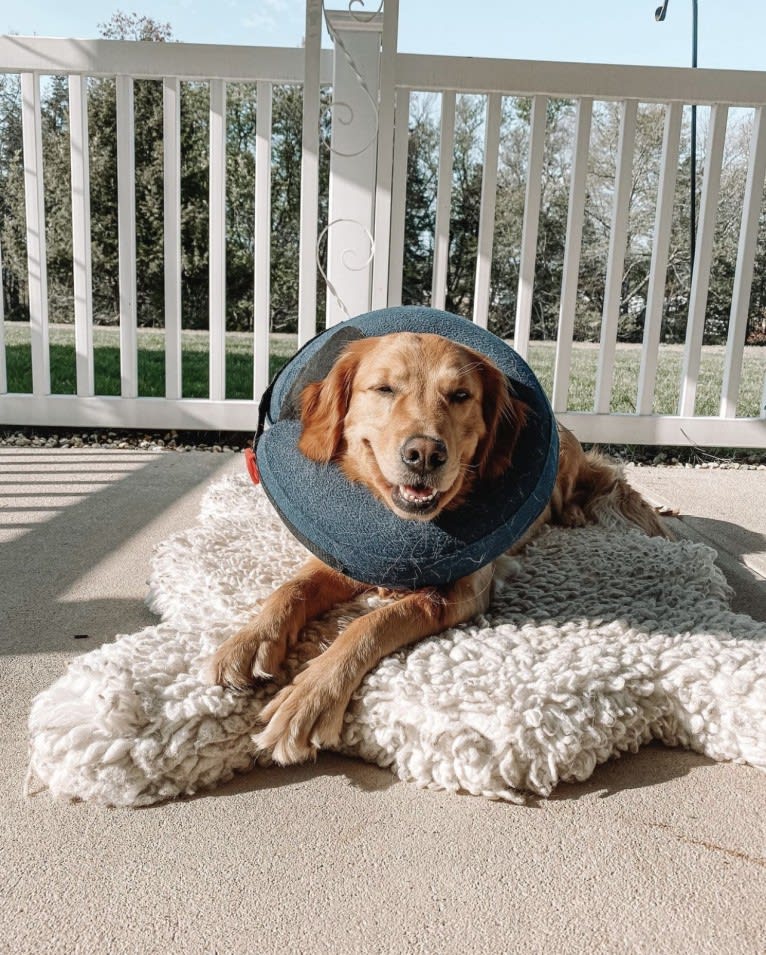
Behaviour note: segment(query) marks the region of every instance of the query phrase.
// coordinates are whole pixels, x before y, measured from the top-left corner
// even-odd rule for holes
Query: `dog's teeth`
[[[403,485],[399,487],[399,491],[402,497],[409,502],[423,504],[428,503],[434,499],[437,493],[437,489],[431,489],[429,492],[424,489],[418,489]]]

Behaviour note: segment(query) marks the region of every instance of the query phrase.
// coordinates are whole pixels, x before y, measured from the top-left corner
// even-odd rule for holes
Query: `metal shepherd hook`
[[[696,104],[691,104],[691,145],[690,168],[690,276],[693,272],[695,256],[696,242],[696,133],[697,108]],[[692,12],[693,16],[692,29],[692,68],[697,68],[698,36],[698,0],[692,0]],[[656,8],[655,15],[655,21],[662,22],[666,18],[669,0],[664,0],[662,6]]]

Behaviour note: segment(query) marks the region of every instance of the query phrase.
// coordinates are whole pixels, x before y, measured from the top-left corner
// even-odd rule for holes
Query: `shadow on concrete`
[[[712,518],[693,516],[686,516],[682,519],[684,524],[690,526],[713,547],[718,550],[723,549],[728,553],[740,559],[753,554],[762,554],[766,556],[766,535],[748,529],[734,523]]]
[[[32,654],[61,651],[84,652],[121,633],[130,633],[157,621],[139,599],[82,599],[70,593],[97,565],[119,553],[121,547],[192,490],[209,481],[231,458],[223,455],[189,455],[142,452],[0,452],[0,529],[7,539],[0,545],[0,603],[3,619],[0,654]],[[148,574],[148,565],[125,573],[142,573],[141,585]],[[30,520],[24,521],[24,512],[29,511]]]
[[[681,536],[706,544],[715,550],[719,556],[717,562],[734,590],[732,608],[735,612],[744,613],[759,621],[766,621],[766,579],[763,575],[763,570],[766,566],[766,535],[727,521],[699,516],[686,516],[674,522],[674,527]]]
[[[594,796],[604,799],[629,791],[649,788],[682,778],[700,769],[716,766],[715,761],[691,751],[668,747],[658,741],[652,741],[635,754],[629,753],[611,759],[597,767],[591,777],[583,783],[560,783],[547,800],[530,793],[526,795],[526,804],[520,808],[536,809],[548,802],[566,802]],[[210,790],[182,799],[186,801],[215,798],[228,798],[293,787],[325,777],[343,777],[352,788],[373,793],[387,790],[394,786],[405,785],[415,787],[413,783],[402,781],[389,770],[333,752],[321,752],[316,762],[286,767],[273,766],[258,767]],[[461,790],[458,794],[450,794],[449,798],[481,799]],[[497,805],[519,810],[518,804],[497,801]],[[158,803],[144,808],[150,810],[164,804]]]
[[[603,799],[628,791],[647,788],[685,777],[698,769],[716,766],[715,761],[693,751],[665,746],[662,742],[655,740],[640,748],[639,753],[625,753],[598,766],[591,777],[583,783],[561,783],[551,796],[550,800],[576,800],[594,794]]]
[[[195,801],[200,799],[237,797],[246,794],[292,787],[324,777],[344,777],[351,787],[366,792],[379,792],[404,783],[389,771],[354,758],[331,752],[320,752],[316,761],[293,766],[282,767],[278,766],[255,767],[247,773],[238,775],[228,782],[189,797],[183,797],[184,801]],[[150,810],[164,804],[158,803],[144,808]]]

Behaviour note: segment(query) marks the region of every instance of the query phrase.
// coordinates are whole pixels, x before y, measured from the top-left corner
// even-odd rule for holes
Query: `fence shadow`
[[[759,621],[766,621],[766,579],[752,568],[752,561],[746,562],[746,558],[756,555],[764,555],[760,563],[760,567],[766,567],[766,535],[724,520],[695,516],[684,516],[681,523],[685,531],[691,529],[693,538],[701,541],[716,550],[719,556],[718,562],[735,592],[732,604],[734,610],[747,614]]]
[[[20,453],[0,450],[0,529],[6,539],[0,547],[0,600],[4,621],[0,654],[34,654],[65,651],[83,652],[121,633],[129,633],[155,621],[140,598],[89,596],[87,578],[100,563],[113,561],[103,573],[111,593],[124,593],[123,576],[141,574],[139,589],[148,575],[148,555],[157,540],[147,539],[139,544],[134,541],[148,526],[189,494],[208,482],[232,458],[222,455],[89,451]],[[132,548],[121,555],[121,548],[133,540]],[[156,534],[161,537],[176,528],[171,527]]]

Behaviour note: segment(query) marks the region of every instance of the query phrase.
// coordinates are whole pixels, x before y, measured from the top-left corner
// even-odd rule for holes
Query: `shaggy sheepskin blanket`
[[[418,785],[520,802],[528,792],[547,797],[560,781],[586,780],[599,763],[655,739],[689,748],[717,760],[733,760],[766,769],[766,627],[727,608],[728,588],[709,548],[695,543],[648,538],[605,514],[599,527],[546,531],[518,557],[498,563],[496,596],[488,614],[384,659],[359,687],[346,714],[341,751],[371,761]],[[34,699],[30,717],[30,774],[56,795],[116,806],[140,806],[210,788],[263,761],[253,741],[257,714],[277,688],[273,683],[246,694],[207,685],[201,675],[207,658],[307,556],[283,526],[262,492],[245,477],[226,478],[208,489],[197,526],[174,535],[156,549],[147,600],[162,622],[76,658],[55,684]],[[292,673],[323,648],[343,624],[377,598],[367,597],[346,605],[305,629],[288,662]]]

